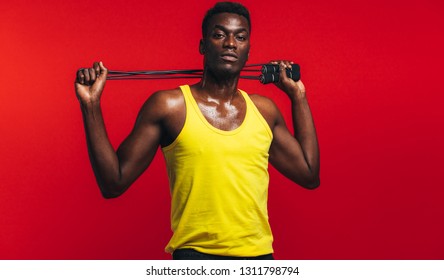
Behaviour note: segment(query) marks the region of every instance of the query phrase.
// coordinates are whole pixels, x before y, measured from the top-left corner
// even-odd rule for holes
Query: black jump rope
[[[162,79],[201,78],[203,74],[203,70],[195,69],[190,70],[148,70],[126,71],[109,70],[107,78],[109,80],[139,80]],[[260,76],[242,75],[239,78],[254,80],[258,80],[263,84],[273,83],[279,81],[279,65],[275,64],[252,64],[244,66],[243,72],[261,72]],[[292,69],[286,69],[287,76],[295,81],[300,80],[300,66],[297,64],[292,64]]]

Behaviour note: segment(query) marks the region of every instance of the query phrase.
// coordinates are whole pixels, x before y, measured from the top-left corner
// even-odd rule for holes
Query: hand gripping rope
[[[186,70],[148,70],[126,71],[109,70],[107,80],[139,80],[162,79],[170,79],[193,78],[201,78],[203,74],[203,70],[197,69],[190,69]],[[254,80],[258,80],[263,84],[273,83],[279,81],[279,65],[275,64],[250,64],[252,65],[247,65],[241,70],[244,72],[260,72],[260,76],[243,75],[241,74],[240,78]],[[300,80],[300,66],[297,64],[292,64],[292,69],[286,69],[287,76],[295,81]],[[260,69],[256,68],[260,67]]]

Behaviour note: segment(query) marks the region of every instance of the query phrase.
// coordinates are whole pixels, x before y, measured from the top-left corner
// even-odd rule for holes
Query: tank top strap
[[[181,85],[180,88],[183,94],[185,102],[187,109],[186,108],[187,112],[191,107],[193,103],[193,99],[194,100],[192,95],[191,90],[189,85]]]
[[[244,91],[240,89],[239,90],[242,95],[243,95],[245,102],[246,100],[247,108],[248,108],[247,113],[254,114],[262,125],[263,125],[270,137],[274,137],[272,136],[272,132],[269,125],[265,119],[262,115],[259,110],[251,99],[249,95]]]

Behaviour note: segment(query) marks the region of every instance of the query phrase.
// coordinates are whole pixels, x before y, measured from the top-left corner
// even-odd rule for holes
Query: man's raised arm
[[[83,118],[90,161],[98,184],[102,194],[106,198],[112,198],[121,195],[137,178],[148,166],[152,160],[159,145],[161,134],[159,115],[156,115],[156,110],[149,110],[156,107],[153,100],[148,100],[141,109],[138,119],[131,133],[120,146],[117,152],[113,148],[108,138],[102,114],[100,102],[101,97],[106,81],[108,71],[102,63],[95,62],[91,68],[83,68],[78,70],[75,83],[75,89],[78,100],[79,100]]]
[[[285,68],[291,68],[291,63],[287,61],[280,61],[280,74],[279,81],[276,85],[287,94],[291,101],[292,111],[292,117],[294,132],[294,136],[291,135],[286,126],[282,115],[278,111],[275,125],[273,129],[273,141],[270,150],[270,162],[277,170],[290,179],[300,185],[306,188],[311,189],[318,187],[320,183],[319,175],[320,165],[319,150],[316,132],[310,108],[306,97],[305,88],[301,81],[296,82],[286,76]]]

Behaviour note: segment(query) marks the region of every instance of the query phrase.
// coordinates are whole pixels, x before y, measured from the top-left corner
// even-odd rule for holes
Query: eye
[[[236,39],[239,41],[243,41],[247,40],[247,36],[242,34],[240,34],[236,36]]]
[[[222,33],[214,33],[213,36],[213,38],[218,39],[220,39],[224,37],[224,34]]]

